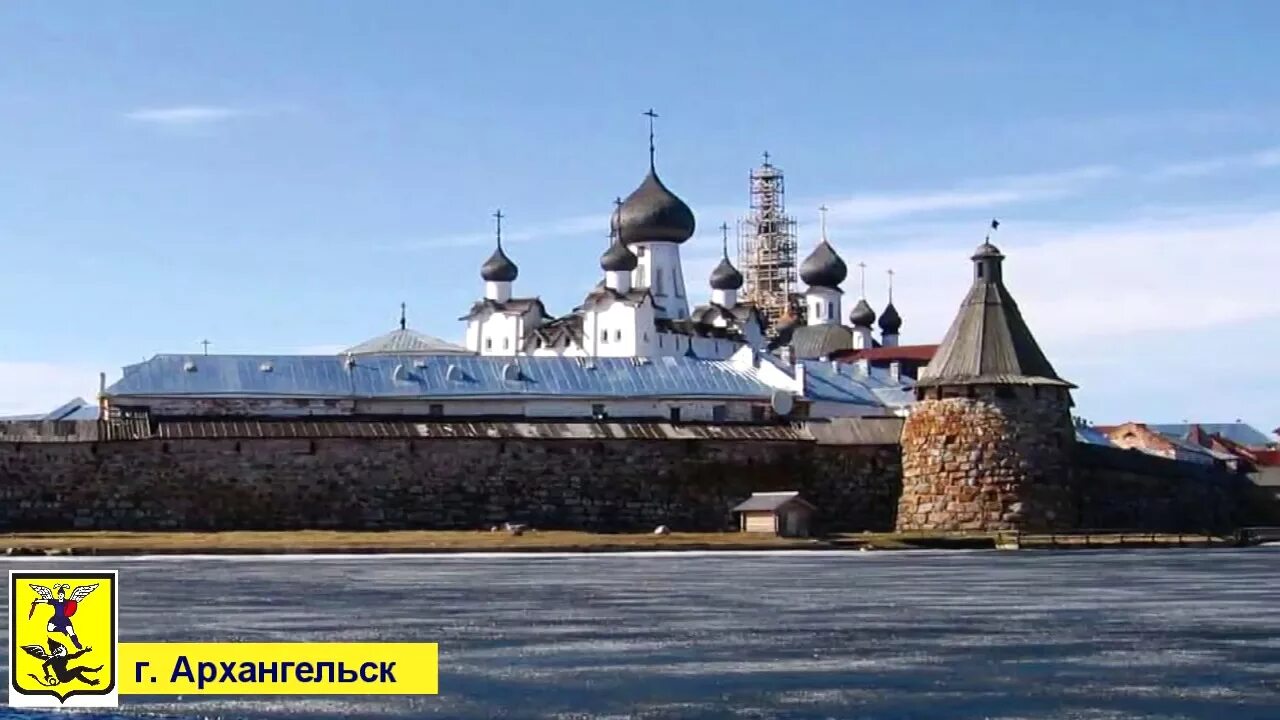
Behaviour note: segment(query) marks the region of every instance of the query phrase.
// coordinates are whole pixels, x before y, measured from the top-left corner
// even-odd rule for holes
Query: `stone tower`
[[[1072,384],[1060,379],[1032,336],[1002,278],[1003,254],[988,239],[973,254],[974,275],[971,289],[930,364],[921,372],[916,391],[917,401],[905,423],[902,438],[904,484],[897,515],[898,530],[1020,530],[1035,531],[1072,528],[1077,522],[1076,498],[1071,483],[1070,457],[1075,435],[1070,416]]]

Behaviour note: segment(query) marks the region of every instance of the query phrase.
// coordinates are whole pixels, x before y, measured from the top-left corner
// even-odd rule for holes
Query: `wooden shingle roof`
[[[973,256],[975,275],[973,284],[949,330],[929,363],[920,373],[917,386],[1022,384],[1027,385],[1049,385],[1071,388],[1075,386],[1059,377],[1038,345],[1002,279],[1002,262],[1004,257],[995,246],[985,242]]]

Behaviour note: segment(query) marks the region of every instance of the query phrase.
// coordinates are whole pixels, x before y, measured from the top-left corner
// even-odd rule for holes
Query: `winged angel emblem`
[[[51,638],[48,641],[48,651],[38,645],[22,645],[21,649],[34,657],[43,661],[44,679],[32,674],[27,675],[48,688],[74,680],[78,680],[94,687],[100,683],[98,679],[87,677],[84,673],[94,673],[102,670],[103,666],[91,667],[81,665],[69,668],[68,663],[90,652],[93,648],[85,648],[69,654],[64,645]]]
[[[32,583],[30,587],[39,597],[32,601],[28,617],[29,620],[38,605],[46,604],[54,608],[46,630],[51,633],[61,633],[67,636],[79,651],[82,646],[76,635],[71,618],[75,614],[78,604],[97,588],[99,584],[77,586],[68,598],[66,593],[71,587],[66,584],[55,584],[52,590],[44,586]],[[24,648],[40,646],[24,646]]]

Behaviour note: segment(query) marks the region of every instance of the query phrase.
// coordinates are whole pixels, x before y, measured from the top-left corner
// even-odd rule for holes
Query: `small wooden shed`
[[[739,516],[739,527],[742,532],[762,532],[787,537],[807,537],[810,533],[810,521],[816,508],[800,496],[798,491],[752,493],[751,497],[733,508],[733,512]]]

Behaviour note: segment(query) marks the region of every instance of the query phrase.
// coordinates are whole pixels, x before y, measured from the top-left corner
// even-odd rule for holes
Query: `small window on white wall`
[[[827,307],[827,317],[831,319],[834,315],[834,308],[833,303],[828,302]]]
[[[505,350],[509,349],[509,338],[504,338],[503,341],[503,349]]]
[[[814,313],[816,318],[821,318],[821,302],[815,302],[814,307]]]
[[[602,343],[607,343],[609,338],[607,329],[603,329],[600,334],[601,335],[600,339]]]
[[[681,285],[678,280],[677,270],[673,269],[671,270],[672,277],[672,284],[676,297],[684,297],[683,290]]]
[[[484,342],[484,345],[485,349],[492,349],[492,339],[490,338],[486,338]]]
[[[663,276],[660,268],[655,268],[655,277],[656,283],[655,290],[655,294],[660,296],[664,294]]]
[[[622,332],[620,329],[616,330],[615,331],[614,337],[615,341],[621,341],[622,339]]]
[[[647,331],[642,334],[643,341],[647,343],[648,341],[649,343],[649,337]]]

